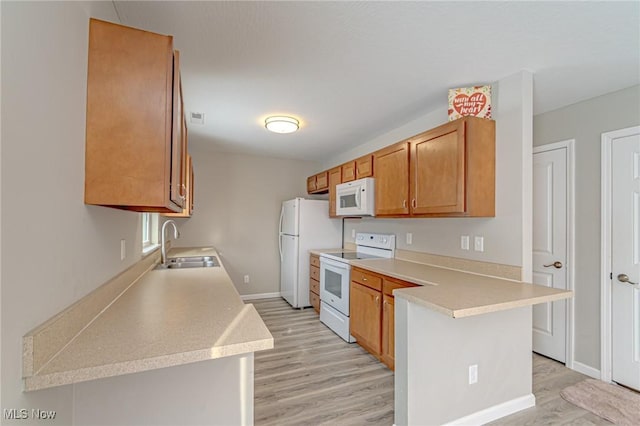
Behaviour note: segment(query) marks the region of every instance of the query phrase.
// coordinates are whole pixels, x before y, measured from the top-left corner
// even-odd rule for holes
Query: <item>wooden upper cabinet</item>
[[[352,181],[356,179],[356,164],[355,160],[350,162],[346,163],[341,166],[342,172],[342,182],[347,182]]]
[[[186,194],[185,205],[180,213],[167,213],[163,216],[172,217],[179,217],[186,218],[191,217],[193,211],[194,205],[193,197],[194,193],[194,175],[193,170],[192,159],[188,153],[186,157],[187,159],[187,171],[186,169],[187,177]]]
[[[85,203],[146,212],[179,212],[184,202],[179,193],[183,181],[175,182],[181,174],[182,158],[177,154],[183,150],[175,145],[181,140],[174,119],[181,120],[182,113],[176,110],[174,76],[179,82],[179,57],[174,63],[173,37],[153,33],[102,21],[91,19],[89,34],[86,127],[85,172]],[[177,171],[178,177],[172,176],[172,170]],[[177,198],[174,190],[178,190]]]
[[[309,194],[314,193],[326,193],[329,187],[328,176],[328,170],[314,175],[307,178],[307,191]]]
[[[410,165],[411,185],[411,212],[415,214],[436,213],[464,213],[465,209],[465,145],[464,128],[458,130],[457,128],[440,135],[431,135],[411,141]]]
[[[409,213],[409,143],[405,141],[388,147],[374,153],[375,199],[375,208],[376,216],[395,215],[405,215]]]
[[[328,172],[326,171],[316,175],[316,191],[324,191],[328,189]]]
[[[316,176],[314,175],[307,178],[307,191],[308,193],[312,193],[316,191]]]
[[[175,51],[173,57],[173,114],[172,135],[171,158],[171,201],[183,208],[185,207],[186,193],[186,160],[185,117],[184,117],[182,93],[180,78],[180,56],[178,51]]]
[[[341,183],[341,177],[342,171],[341,167],[332,168],[328,173],[329,197],[329,217],[336,217],[336,186]]]
[[[495,121],[470,117],[466,117],[438,127],[415,137],[410,140],[411,151],[410,155],[411,161],[410,169],[411,213],[415,215],[470,216],[495,216]]]
[[[355,160],[356,168],[356,174],[355,178],[359,179],[373,176],[373,155],[370,154],[359,158]]]

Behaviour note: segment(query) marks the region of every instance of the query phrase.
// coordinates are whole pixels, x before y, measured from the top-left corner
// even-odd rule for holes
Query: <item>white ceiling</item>
[[[640,83],[640,2],[251,2],[115,1],[116,10],[123,24],[174,36],[174,46],[181,51],[181,67],[186,111],[205,112],[205,125],[189,125],[190,143],[200,148],[320,161],[360,144],[435,109],[446,107],[448,88],[489,83],[524,69],[534,72],[534,114],[538,114],[583,100]],[[300,118],[302,125],[297,133],[286,135],[272,134],[264,128],[264,117],[282,112]]]

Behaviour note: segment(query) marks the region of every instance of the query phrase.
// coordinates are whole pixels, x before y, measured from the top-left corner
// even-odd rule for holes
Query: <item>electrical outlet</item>
[[[412,233],[406,233],[406,243],[407,245],[411,245],[412,243]]]
[[[120,242],[120,259],[123,260],[125,259],[126,255],[126,241],[125,239],[121,239]]]
[[[465,235],[461,236],[461,249],[464,250],[469,250],[469,246],[470,240],[468,235]]]
[[[474,241],[474,250],[479,252],[483,252],[484,250],[484,240],[482,236],[475,236]]]
[[[478,382],[478,365],[472,365],[470,366],[469,367],[469,373],[468,382],[470,385]]]
[[[246,284],[250,283],[250,276],[248,275],[244,275],[244,283]]]
[[[356,235],[356,230],[354,229],[352,229],[351,233],[351,237],[355,239]]]

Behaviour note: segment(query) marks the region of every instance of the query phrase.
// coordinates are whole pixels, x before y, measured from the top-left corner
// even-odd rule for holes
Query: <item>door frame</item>
[[[566,283],[567,289],[575,293],[574,276],[575,278],[575,139],[571,139],[533,147],[533,154],[557,150],[566,148],[567,192],[566,231],[567,244],[566,263],[567,279]],[[575,345],[574,334],[574,326],[575,298],[572,297],[567,300],[566,314],[565,347],[565,365],[567,368],[574,369],[574,349]]]
[[[610,275],[612,271],[611,254],[611,215],[612,147],[614,140],[635,134],[640,133],[640,126],[633,126],[623,129],[602,133],[601,138],[601,263],[600,267],[601,275],[601,307],[600,311],[601,323],[601,352],[600,379],[608,383],[612,381],[612,340],[611,297],[612,279]]]

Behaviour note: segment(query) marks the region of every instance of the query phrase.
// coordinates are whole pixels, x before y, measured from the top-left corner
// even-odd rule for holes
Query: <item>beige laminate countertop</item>
[[[95,318],[56,355],[31,377],[25,377],[25,391],[177,365],[258,351],[273,348],[273,338],[252,304],[243,303],[224,267],[153,270],[147,272]],[[214,248],[174,248],[168,253],[172,256],[218,255]]]
[[[348,252],[355,252],[355,250],[344,249],[340,248],[331,248],[329,249],[313,249],[309,250],[310,253],[314,255],[318,255],[318,256],[325,253]]]
[[[455,318],[460,318],[553,301],[572,297],[573,291],[560,290],[532,284],[482,275],[413,262],[394,259],[366,259],[352,261],[350,265],[417,284],[419,287],[394,290],[394,296],[399,297]]]

